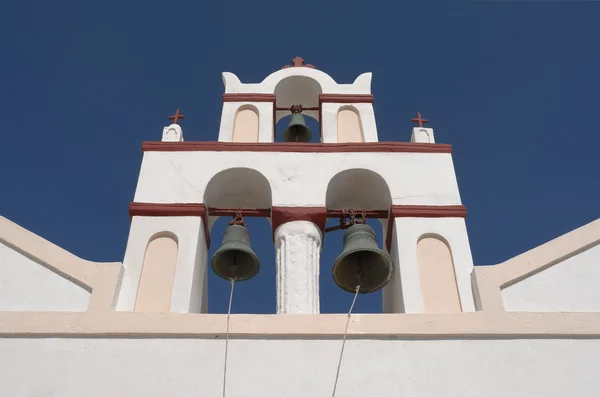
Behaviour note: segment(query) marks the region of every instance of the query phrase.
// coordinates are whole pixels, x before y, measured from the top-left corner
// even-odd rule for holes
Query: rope
[[[339,377],[341,366],[344,351],[346,340],[347,332],[349,325],[350,320],[352,311],[356,301],[360,287],[360,283],[356,288],[355,294],[350,308],[348,314],[347,320],[343,337],[342,347],[341,349],[335,380],[333,390],[332,397],[335,397],[337,385]]]
[[[234,284],[235,278],[230,278],[231,287],[229,301],[228,311],[227,315],[226,336],[225,350],[224,359],[223,384],[223,397],[225,397],[226,393],[226,386],[227,364],[228,349],[229,335],[230,317],[231,311],[233,292],[234,288]]]

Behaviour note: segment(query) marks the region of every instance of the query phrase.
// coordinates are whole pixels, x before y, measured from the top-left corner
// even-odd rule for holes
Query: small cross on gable
[[[178,109],[177,109],[174,115],[168,116],[169,120],[173,120],[173,124],[178,124],[178,120],[180,119],[184,119],[184,115],[182,114],[180,114],[180,110]]]
[[[304,59],[300,57],[295,57],[292,61],[293,66],[296,67],[304,66]]]
[[[301,67],[316,68],[314,65],[310,64],[304,64],[305,60],[301,57],[295,57],[292,61],[292,65],[286,65],[281,68],[283,69],[291,67]]]
[[[422,118],[420,112],[417,112],[417,117],[412,119],[412,122],[417,122],[419,127],[423,127],[424,122],[425,123],[428,123],[428,120]]]

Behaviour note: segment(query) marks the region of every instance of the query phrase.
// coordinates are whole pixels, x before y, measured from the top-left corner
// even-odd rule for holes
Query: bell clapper
[[[237,279],[236,275],[237,265],[237,253],[235,250],[233,253],[233,259],[231,267],[230,266],[231,274],[230,280],[232,283]]]
[[[357,258],[357,269],[356,273],[357,277],[357,283],[356,290],[358,293],[359,288],[362,286],[364,277],[364,273],[362,261],[362,255],[358,253]]]
[[[357,272],[357,292],[358,292],[363,283],[364,273],[364,272],[361,265],[359,268],[359,270]]]

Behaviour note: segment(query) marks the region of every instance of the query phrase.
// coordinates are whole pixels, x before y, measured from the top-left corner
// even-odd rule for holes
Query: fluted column
[[[311,221],[298,220],[284,223],[277,227],[275,231],[276,263],[277,291],[277,314],[316,314],[320,313],[319,296],[319,275],[320,253],[322,242],[322,234],[320,228]]]

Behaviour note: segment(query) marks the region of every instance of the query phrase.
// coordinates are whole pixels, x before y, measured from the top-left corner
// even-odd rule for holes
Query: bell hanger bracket
[[[340,219],[340,225],[324,229],[326,233],[337,230],[342,230],[346,229],[355,224],[366,224],[367,214],[367,210],[353,209],[348,210],[344,209],[345,210],[341,210]]]
[[[240,209],[245,217],[267,217],[267,218],[271,216],[271,209],[243,208],[238,207],[236,208],[220,208],[210,207],[208,210],[208,216],[230,216],[235,217]]]
[[[304,111],[316,111],[320,110],[320,107],[304,107],[300,104],[296,104],[298,105],[293,105],[290,107],[275,107],[276,112],[277,111],[288,111],[292,113],[293,114],[297,113],[301,113]]]
[[[229,222],[229,226],[235,225],[244,226],[245,228],[245,224],[242,213],[242,209],[241,207],[237,207],[234,216],[233,214],[233,219]]]

